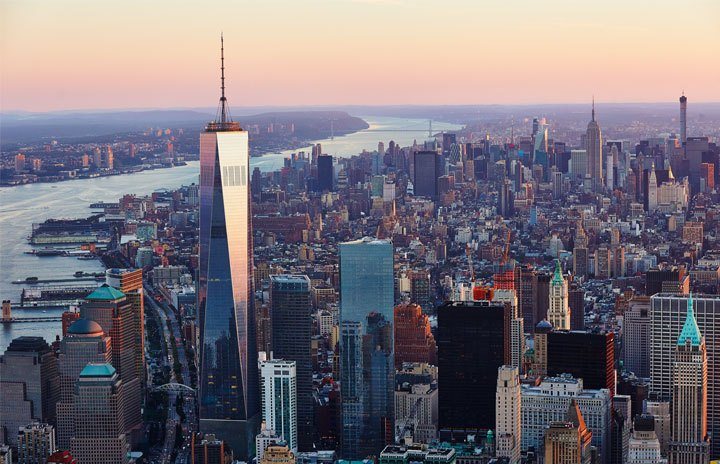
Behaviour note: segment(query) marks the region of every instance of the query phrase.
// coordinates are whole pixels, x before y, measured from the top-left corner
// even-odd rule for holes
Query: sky
[[[0,109],[35,111],[90,109],[213,107],[219,98],[219,37],[222,30],[225,38],[227,94],[231,107],[264,106],[431,104],[520,104],[589,102],[593,94],[598,102],[675,102],[683,89],[691,102],[720,101],[720,0],[441,0],[269,0],[247,1],[130,0],[118,1],[76,0],[0,0]]]

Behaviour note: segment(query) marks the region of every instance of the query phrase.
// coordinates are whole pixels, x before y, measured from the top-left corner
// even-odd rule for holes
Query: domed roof
[[[81,318],[73,322],[68,329],[68,334],[77,335],[98,335],[103,334],[103,330],[101,326],[96,322],[92,320],[88,319]]]
[[[542,320],[536,325],[535,332],[542,332],[540,333],[552,331],[553,327],[551,323],[550,322],[546,320]]]

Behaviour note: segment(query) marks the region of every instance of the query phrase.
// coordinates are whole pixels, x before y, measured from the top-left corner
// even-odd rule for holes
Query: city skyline
[[[612,2],[600,11],[558,0],[547,2],[538,11],[528,2],[480,6],[459,0],[446,4],[416,2],[411,9],[405,1],[314,1],[310,2],[211,6],[198,10],[189,5],[165,4],[117,6],[76,0],[62,5],[35,1],[5,3],[1,40],[5,66],[1,92],[4,110],[48,111],[53,110],[192,107],[205,106],[217,93],[213,77],[217,71],[215,41],[222,30],[231,51],[226,60],[232,76],[227,85],[236,107],[261,106],[452,104],[510,104],[585,103],[594,95],[598,102],[673,102],[683,90],[696,102],[720,102],[720,64],[712,60],[713,44],[720,42],[720,28],[711,20],[720,14],[720,6],[708,0],[696,0],[680,11],[667,1],[648,6]],[[254,18],[241,28],[218,17]],[[662,64],[663,73],[637,72],[631,70],[653,69]],[[187,16],[193,16],[192,33],[188,32]],[[464,26],[460,19],[478,17]],[[313,18],[304,24],[298,18]]]

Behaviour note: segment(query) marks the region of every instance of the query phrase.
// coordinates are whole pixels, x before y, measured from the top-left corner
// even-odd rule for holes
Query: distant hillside
[[[149,110],[143,111],[71,112],[35,113],[5,113],[0,115],[0,139],[3,145],[29,143],[53,139],[78,139],[145,130],[150,127],[177,128],[200,131],[205,124],[214,118],[215,114],[190,110]],[[333,120],[335,134],[339,134],[361,130],[369,127],[362,119],[352,116],[342,111],[289,111],[287,112],[274,112],[234,118],[244,124],[266,125],[272,122],[285,124],[294,123],[296,136],[300,138],[317,139],[330,135],[330,120]]]

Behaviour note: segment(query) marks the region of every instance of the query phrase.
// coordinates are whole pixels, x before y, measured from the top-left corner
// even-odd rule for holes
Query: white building
[[[508,457],[510,464],[516,464],[520,462],[521,440],[521,390],[518,367],[504,365],[499,368],[496,391],[496,457]]]
[[[655,431],[655,421],[652,415],[646,414],[637,417],[634,423],[634,430],[629,442],[627,464],[667,464],[667,459],[663,458],[661,452],[661,446]]]
[[[438,400],[438,389],[429,384],[413,384],[396,390],[394,398],[395,404],[395,422],[396,436],[401,440],[405,438],[410,432],[413,443],[430,443],[437,438],[437,432],[439,415]]]
[[[601,461],[605,463],[610,451],[611,404],[610,392],[606,389],[592,390],[584,390],[582,379],[576,379],[569,375],[565,374],[559,377],[546,377],[539,386],[523,386],[521,393],[521,449],[526,452],[530,447],[540,450],[544,442],[544,437],[546,429],[551,422],[564,421],[566,417],[571,399],[575,399],[592,434],[592,445],[598,448],[601,457]]]
[[[278,359],[265,360],[262,352],[259,357],[259,367],[261,379],[260,392],[262,400],[262,418],[265,422],[266,428],[275,432],[279,438],[286,442],[288,446],[293,452],[297,452],[297,402],[296,365],[295,361],[286,361]]]
[[[496,289],[493,294],[493,301],[503,302],[511,305],[510,328],[510,365],[514,367],[520,368],[525,350],[524,323],[524,319],[518,313],[518,302],[516,290],[502,289]]]
[[[556,266],[554,274],[549,287],[549,303],[547,316],[550,323],[557,330],[570,330],[570,322],[571,318],[568,300],[568,286],[567,282],[563,276],[560,261],[556,259]]]

